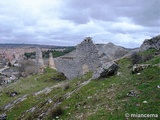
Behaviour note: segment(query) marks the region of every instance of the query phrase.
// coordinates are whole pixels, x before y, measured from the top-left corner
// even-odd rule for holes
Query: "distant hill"
[[[12,44],[0,44],[0,49],[3,48],[22,48],[26,47],[29,48],[33,48],[37,47],[51,49],[58,49],[59,48],[60,49],[68,47],[74,47],[72,46],[60,46],[50,45],[46,45],[32,44],[14,44],[10,43]]]

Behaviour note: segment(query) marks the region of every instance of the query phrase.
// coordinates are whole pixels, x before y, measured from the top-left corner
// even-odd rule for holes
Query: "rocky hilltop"
[[[120,46],[114,45],[114,44],[110,42],[111,43],[105,44],[97,44],[98,52],[99,50],[99,55],[100,55],[102,60],[106,62],[108,62],[114,60],[123,56],[131,52],[130,51],[130,50]]]
[[[143,44],[140,46],[140,50],[143,51],[154,48],[154,49],[159,50],[160,48],[160,35],[159,35],[155,37],[152,37],[154,38],[144,40]]]

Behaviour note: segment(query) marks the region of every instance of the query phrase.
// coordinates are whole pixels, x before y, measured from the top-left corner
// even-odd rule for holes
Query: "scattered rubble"
[[[0,114],[0,120],[7,120],[7,116],[4,112],[4,114]]]
[[[13,97],[18,95],[19,94],[15,91],[10,93],[10,97]]]
[[[138,73],[138,75],[140,71],[145,70],[143,69],[150,67],[148,66],[152,66],[149,64],[135,64],[132,69],[132,72],[133,74]]]
[[[131,97],[137,97],[138,99],[139,95],[134,91],[132,90],[126,94],[128,95],[126,96]]]

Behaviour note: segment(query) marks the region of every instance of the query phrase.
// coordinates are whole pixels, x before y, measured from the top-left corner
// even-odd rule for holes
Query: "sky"
[[[109,42],[122,46],[129,48],[139,47],[145,39],[150,38],[156,36],[160,34],[160,0],[0,0],[0,43],[15,43],[38,44],[52,45],[67,46],[71,46],[79,44],[86,37],[92,37],[94,43],[102,43],[106,44]]]

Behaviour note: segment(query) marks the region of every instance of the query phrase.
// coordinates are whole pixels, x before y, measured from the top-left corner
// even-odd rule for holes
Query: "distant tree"
[[[49,58],[49,53],[52,53],[54,58],[57,57],[62,56],[76,49],[74,48],[76,47],[66,47],[68,48],[65,47],[61,49],[63,49],[65,48],[65,50],[64,51],[52,50],[42,51],[42,54],[43,58]],[[32,52],[28,53],[24,53],[25,58],[28,59],[35,59],[36,57],[36,53],[35,52]]]

